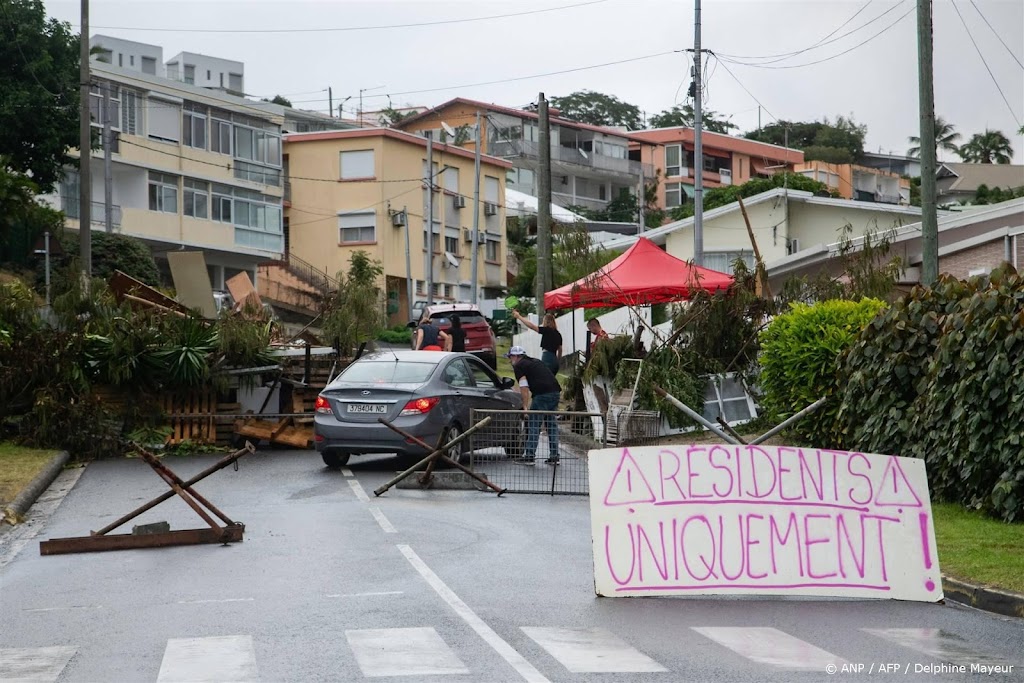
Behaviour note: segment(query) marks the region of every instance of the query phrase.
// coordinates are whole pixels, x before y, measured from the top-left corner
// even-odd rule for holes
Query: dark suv
[[[451,327],[451,316],[455,315],[459,317],[462,328],[466,332],[465,351],[478,357],[492,368],[496,368],[496,339],[487,320],[480,311],[478,306],[473,304],[459,303],[453,304],[446,303],[426,306],[424,310],[439,329],[446,331]],[[410,323],[411,328],[416,323]]]

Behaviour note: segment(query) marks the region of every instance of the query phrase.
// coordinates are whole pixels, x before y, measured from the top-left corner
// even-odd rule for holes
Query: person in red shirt
[[[598,342],[609,337],[608,333],[602,329],[601,324],[597,318],[593,318],[587,321],[586,325],[592,336],[592,340],[590,348],[590,353],[592,354]]]

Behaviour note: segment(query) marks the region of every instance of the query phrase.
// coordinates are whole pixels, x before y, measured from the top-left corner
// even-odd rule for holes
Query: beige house
[[[850,238],[857,238],[871,231],[882,232],[920,220],[920,208],[814,196],[808,192],[778,188],[747,198],[744,202],[754,235],[765,263],[769,264],[817,246],[836,242],[847,225]],[[704,266],[721,272],[732,272],[732,262],[742,257],[750,268],[754,266],[753,250],[742,213],[737,202],[703,212]],[[644,236],[663,246],[668,253],[683,260],[692,260],[694,253],[693,217],[645,232]],[[603,243],[603,247],[618,250],[626,249],[637,237],[626,237]]]
[[[358,129],[285,135],[284,151],[290,191],[285,204],[285,233],[289,258],[331,276],[348,270],[351,254],[360,250],[382,263],[391,324],[404,324],[409,318],[410,288],[413,302],[427,299],[427,269],[431,267],[434,301],[469,301],[472,288],[472,236],[474,201],[474,154],[459,147],[438,143],[433,144],[433,221],[426,220],[428,203],[426,137],[385,128]],[[479,299],[499,297],[506,285],[505,177],[512,163],[486,155],[481,158],[477,284]],[[433,250],[427,257],[428,223],[432,224]]]

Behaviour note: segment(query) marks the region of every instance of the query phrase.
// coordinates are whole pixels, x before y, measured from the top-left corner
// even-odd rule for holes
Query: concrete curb
[[[971,606],[978,609],[1016,618],[1024,618],[1024,595],[992,588],[988,588],[971,584],[942,575],[942,585],[945,598]]]
[[[421,472],[414,473],[396,484],[396,488],[400,489],[463,490],[478,490],[485,491],[492,490],[462,471],[433,471],[430,482],[425,486],[420,483]],[[487,478],[486,473],[478,472],[480,476]]]
[[[9,505],[4,508],[2,517],[10,524],[17,524],[28,510],[45,490],[49,487],[70,459],[68,451],[61,451],[51,459],[29,484],[21,491]]]

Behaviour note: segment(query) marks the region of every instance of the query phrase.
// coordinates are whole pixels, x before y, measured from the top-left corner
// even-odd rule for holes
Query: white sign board
[[[934,602],[943,598],[924,462],[918,459],[821,449],[757,446],[685,445],[593,450],[588,457],[596,593],[603,596],[749,594],[885,598]]]

